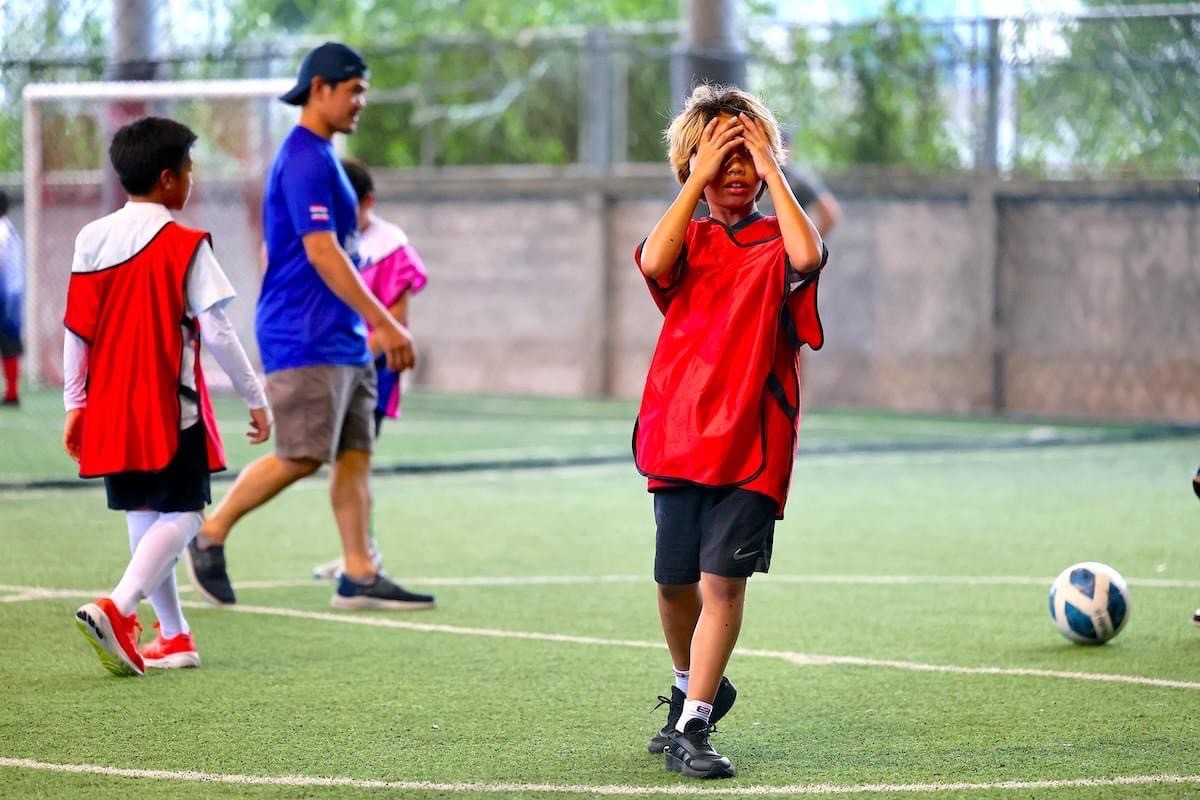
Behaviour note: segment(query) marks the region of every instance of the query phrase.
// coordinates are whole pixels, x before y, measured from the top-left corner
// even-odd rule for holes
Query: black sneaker
[[[664,752],[665,767],[670,771],[694,778],[726,778],[736,776],[736,771],[730,759],[717,753],[709,743],[709,735],[716,729],[699,719],[691,719],[682,732],[673,730],[667,734],[667,742]]]
[[[194,537],[185,550],[184,559],[187,573],[194,588],[210,603],[217,606],[236,604],[236,597],[227,573],[223,546],[213,544],[204,550],[199,547]]]
[[[655,755],[663,753],[667,740],[667,734],[674,729],[681,715],[686,696],[677,686],[672,686],[670,698],[658,696],[659,702],[652,711],[665,704],[669,706],[667,724],[649,740],[647,747],[648,752]],[[738,690],[724,675],[719,684],[710,716],[710,724],[713,725],[727,714],[736,700]]]
[[[431,609],[435,607],[435,599],[432,595],[409,592],[379,572],[369,584],[360,583],[349,578],[343,574],[339,576],[336,590],[331,600],[331,604],[334,608],[345,609],[393,609],[412,610]]]

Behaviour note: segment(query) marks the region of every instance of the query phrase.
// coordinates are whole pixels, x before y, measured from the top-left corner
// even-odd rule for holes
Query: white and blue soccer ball
[[[1103,644],[1117,635],[1127,623],[1131,607],[1130,595],[1125,580],[1114,568],[1098,562],[1083,562],[1068,567],[1060,573],[1051,586],[1049,597],[1049,614],[1059,632],[1073,642],[1084,644]]]

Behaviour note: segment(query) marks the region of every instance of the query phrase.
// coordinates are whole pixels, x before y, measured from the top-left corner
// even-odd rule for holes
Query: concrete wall
[[[806,401],[811,404],[957,413],[1010,412],[1072,417],[1112,417],[1200,421],[1200,209],[1194,184],[996,182],[967,175],[939,181],[886,174],[860,174],[832,180],[846,216],[829,240],[832,257],[819,289],[827,346],[805,360]],[[481,169],[377,175],[380,214],[403,225],[430,268],[430,285],[412,304],[411,319],[423,360],[414,378],[422,385],[445,391],[637,396],[662,322],[632,262],[632,251],[664,211],[673,190],[665,170],[654,165],[598,179],[574,169]],[[202,186],[186,219],[213,229],[218,254],[242,294],[234,312],[248,342],[252,342],[253,299],[258,280],[257,247],[245,190]],[[62,294],[73,234],[93,210],[86,196],[56,197],[47,220],[55,263],[44,266],[47,305],[39,316],[47,347],[39,372],[55,381]]]

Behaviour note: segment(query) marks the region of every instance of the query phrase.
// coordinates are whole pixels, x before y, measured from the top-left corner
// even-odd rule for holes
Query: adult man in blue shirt
[[[331,462],[331,502],[342,542],[344,566],[331,604],[338,608],[432,608],[434,597],[407,591],[381,574],[368,546],[369,484],[376,392],[372,350],[384,355],[390,368],[403,370],[415,365],[415,352],[410,334],[370,292],[357,273],[357,197],[331,145],[335,133],[352,134],[364,105],[369,69],[359,54],[343,44],[327,42],[305,56],[296,85],[281,100],[302,107],[299,123],[282,143],[268,175],[263,212],[267,267],[257,308],[256,331],[277,431],[275,452],[248,464],[189,547],[186,560],[192,583],[211,603],[232,604],[237,601],[227,574],[223,546],[235,522],[295,482]],[[369,348],[364,318],[373,329]]]

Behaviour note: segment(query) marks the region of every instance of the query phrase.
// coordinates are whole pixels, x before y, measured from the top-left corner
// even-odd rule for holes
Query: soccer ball
[[[1118,572],[1110,566],[1096,562],[1083,562],[1068,567],[1060,573],[1051,586],[1049,597],[1049,614],[1059,632],[1073,642],[1084,644],[1103,644],[1117,635],[1125,625],[1129,617],[1131,602],[1126,582]]]

